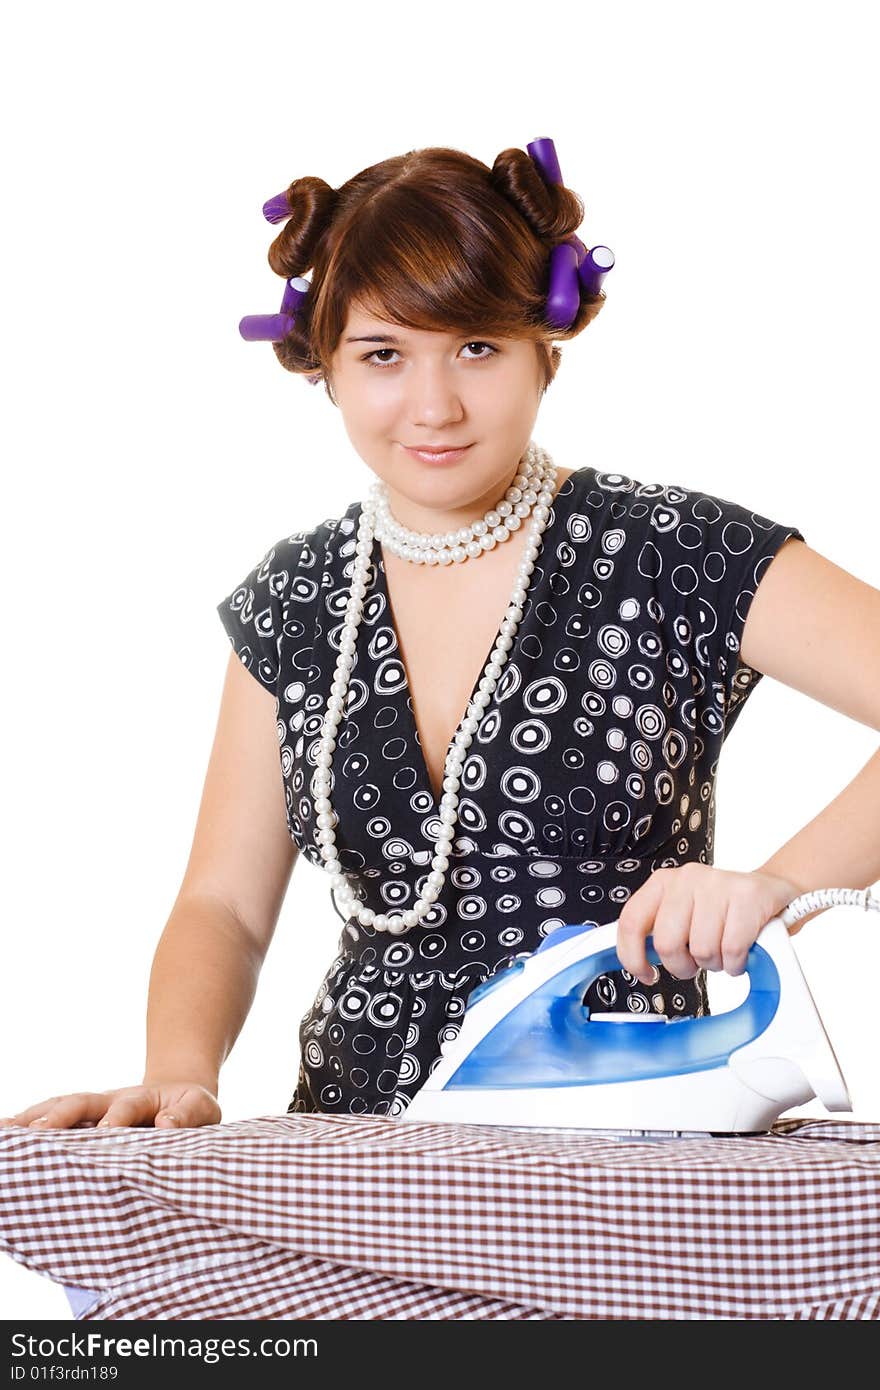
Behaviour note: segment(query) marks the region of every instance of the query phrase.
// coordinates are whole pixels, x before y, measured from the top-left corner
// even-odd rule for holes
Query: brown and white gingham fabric
[[[593,1133],[444,1125],[318,1113],[264,1117],[182,1131],[0,1128],[0,1250],[60,1283],[100,1291],[85,1319],[880,1319],[880,1124],[784,1119],[762,1137],[622,1141]]]

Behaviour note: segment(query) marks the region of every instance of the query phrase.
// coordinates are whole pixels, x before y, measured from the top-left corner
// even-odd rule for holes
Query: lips
[[[469,446],[448,447],[441,450],[403,446],[408,454],[424,462],[440,464],[455,461],[463,457]]]

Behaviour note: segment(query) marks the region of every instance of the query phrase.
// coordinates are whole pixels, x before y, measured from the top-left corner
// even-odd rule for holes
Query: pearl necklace
[[[531,442],[524,458],[525,471],[518,473],[506,497],[516,490],[515,507],[524,501],[531,512],[530,535],[514,581],[509,605],[481,681],[447,752],[440,810],[441,830],[434,843],[434,853],[424,889],[411,909],[387,915],[361,905],[346,881],[335,844],[335,825],[339,822],[330,800],[331,766],[337,728],[342,718],[367,586],[366,578],[377,530],[378,499],[384,485],[374,484],[367,502],[362,505],[350,592],[333,680],[325,714],[311,786],[318,828],[316,835],[324,865],[331,878],[331,895],[346,918],[355,916],[360,923],[397,936],[416,925],[430,911],[443,886],[457,821],[459,774],[470,743],[502,672],[523,614],[523,607],[553,499],[556,468],[546,451]],[[400,553],[417,562],[433,563],[419,556],[430,551],[458,562],[490,550],[501,537],[489,530],[491,512],[485,515],[486,531],[477,531],[482,522],[471,523],[477,551],[472,553],[468,545],[448,547],[447,539],[403,531],[409,537]],[[507,529],[515,511],[503,516],[499,529]],[[530,485],[534,480],[538,485],[537,493]],[[429,543],[440,539],[440,548]]]
[[[374,536],[395,554],[414,563],[443,566],[475,558],[510,538],[532,511],[538,500],[538,492],[543,484],[544,465],[536,446],[531,442],[524,458],[524,470],[518,473],[502,499],[480,519],[456,531],[445,533],[426,534],[410,530],[396,521],[391,514],[385,484],[375,483],[371,490],[376,499],[374,529]]]

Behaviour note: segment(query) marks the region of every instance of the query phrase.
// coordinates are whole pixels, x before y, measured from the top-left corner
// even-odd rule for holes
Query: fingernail
[[[105,1117],[99,1121],[97,1127],[104,1127],[109,1125],[109,1120]]]
[[[171,1124],[177,1126],[179,1122],[178,1118],[174,1115],[167,1114],[163,1117]]]
[[[31,1126],[39,1125],[43,1125],[48,1123],[48,1117],[44,1116],[44,1117],[37,1118],[30,1122]]]

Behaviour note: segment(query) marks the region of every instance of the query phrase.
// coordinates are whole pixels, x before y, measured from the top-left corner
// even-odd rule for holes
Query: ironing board
[[[67,1286],[75,1315],[83,1319],[880,1319],[880,1124],[803,1119],[779,1120],[770,1133],[754,1137],[621,1140],[588,1132],[449,1125],[319,1113],[269,1116],[182,1131],[0,1128],[0,1248],[18,1262]]]

